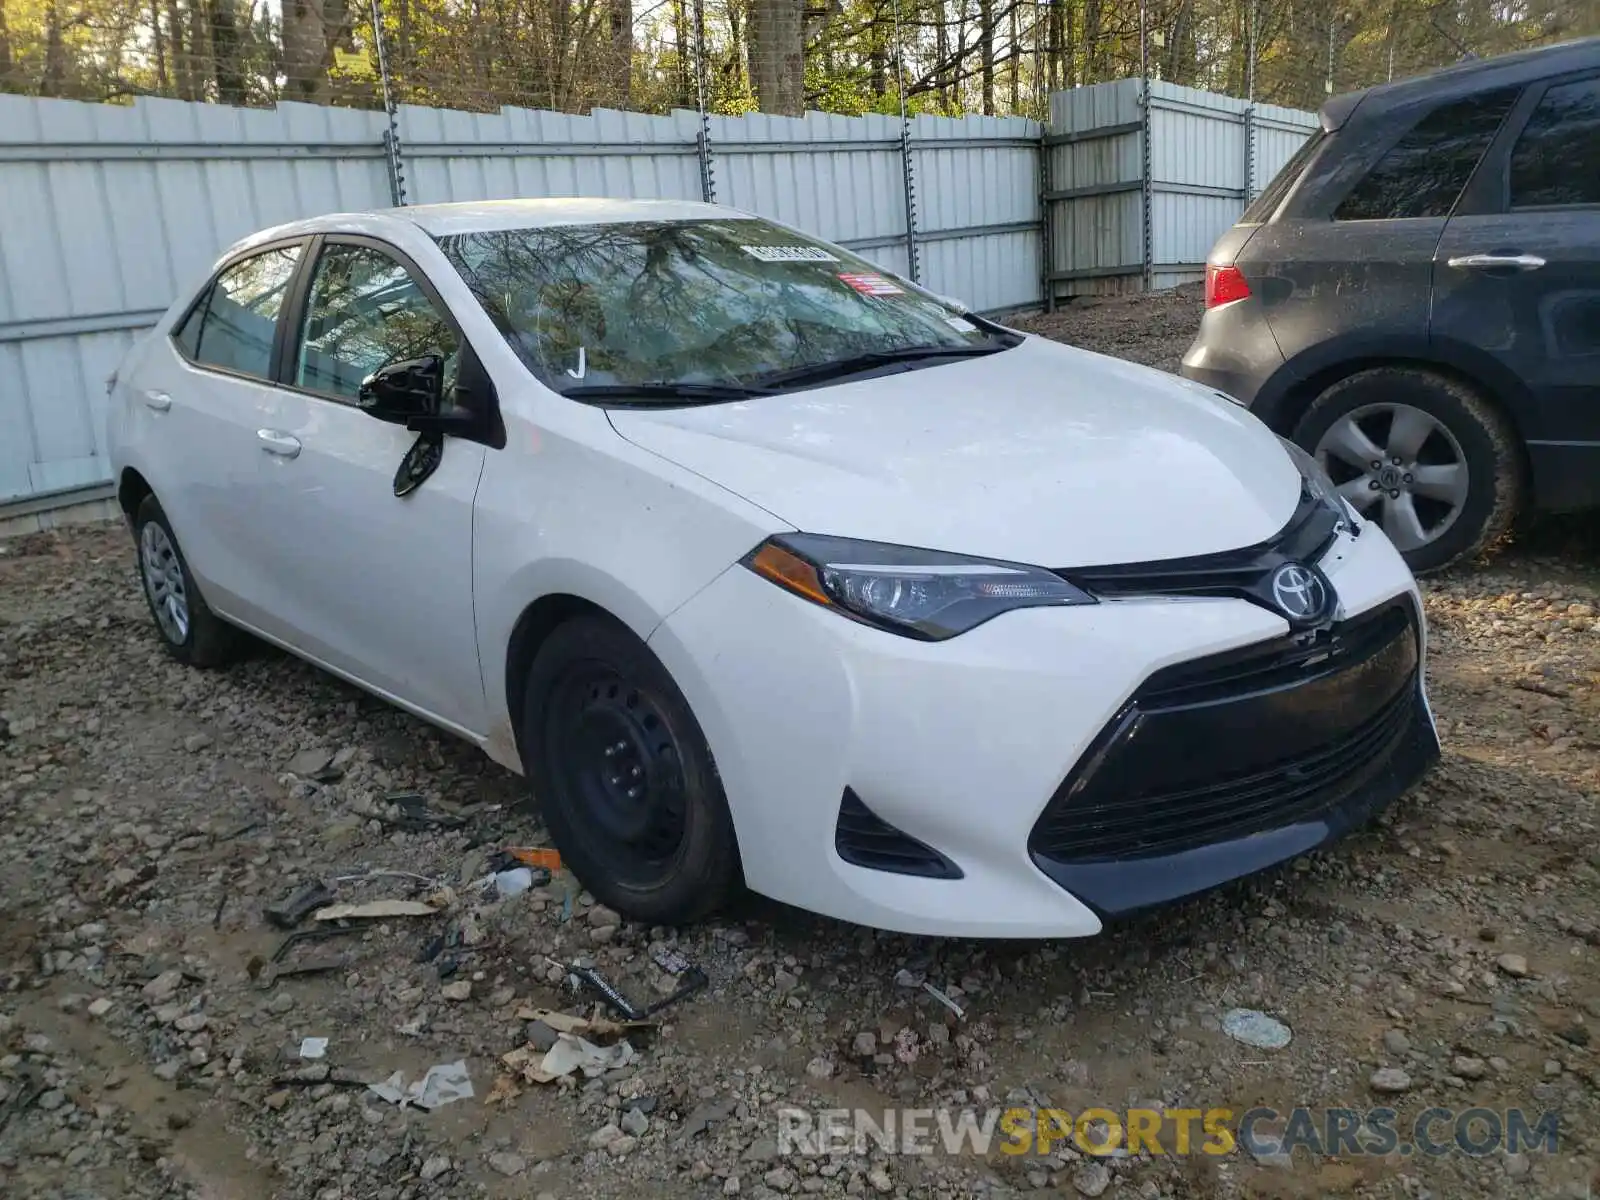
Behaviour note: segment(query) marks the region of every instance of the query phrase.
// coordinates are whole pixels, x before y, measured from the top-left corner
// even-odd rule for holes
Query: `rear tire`
[[[1437,571],[1462,560],[1487,558],[1502,545],[1520,508],[1526,488],[1526,471],[1521,444],[1507,417],[1467,384],[1423,368],[1395,365],[1364,370],[1334,383],[1317,397],[1297,423],[1292,439],[1321,460],[1344,495],[1370,520],[1384,528],[1414,573]]]
[[[599,617],[577,617],[557,627],[542,644],[528,672],[521,743],[534,790],[557,848],[584,887],[615,911],[643,923],[672,926],[697,922],[724,904],[740,881],[739,859],[732,821],[709,746],[687,702],[663,665],[643,642],[619,623]]]
[[[245,641],[244,633],[222,621],[209,609],[192,575],[165,514],[154,495],[146,495],[136,511],[133,528],[142,588],[158,633],[169,654],[187,665],[202,668],[221,667],[237,659]]]

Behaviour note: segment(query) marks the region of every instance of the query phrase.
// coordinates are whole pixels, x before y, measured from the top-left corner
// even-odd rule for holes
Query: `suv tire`
[[[1463,559],[1489,557],[1507,537],[1525,494],[1526,472],[1520,441],[1507,418],[1490,402],[1463,382],[1424,368],[1392,365],[1360,371],[1329,386],[1313,402],[1295,426],[1292,440],[1319,458],[1342,491],[1367,518],[1383,527],[1414,572],[1435,572]]]

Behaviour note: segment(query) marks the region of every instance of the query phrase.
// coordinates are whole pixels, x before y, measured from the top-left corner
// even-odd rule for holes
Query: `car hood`
[[[1006,559],[1057,568],[1155,560],[1238,548],[1268,539],[1288,522],[1301,494],[1299,472],[1269,429],[1246,411],[1198,383],[1030,336],[1020,346],[988,356],[741,402],[689,408],[611,410],[612,424],[624,438],[747,499],[800,530]]]

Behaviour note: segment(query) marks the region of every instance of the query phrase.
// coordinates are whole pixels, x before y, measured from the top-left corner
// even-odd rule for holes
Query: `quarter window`
[[[318,260],[308,299],[295,374],[296,386],[354,401],[365,378],[387,364],[436,354],[444,359],[446,395],[454,387],[459,360],[458,339],[444,317],[403,266],[389,255],[368,246],[334,245],[326,248]]]
[[[1435,108],[1400,139],[1350,193],[1335,212],[1335,219],[1340,221],[1447,217],[1517,97],[1517,89],[1506,89]]]
[[[1510,205],[1517,208],[1600,205],[1600,78],[1549,87],[1513,148],[1510,165]]]
[[[211,289],[191,345],[190,334],[201,309],[197,309],[179,333],[178,342],[197,363],[265,380],[269,379],[278,318],[302,248],[298,244],[269,250],[236,263],[221,272]]]

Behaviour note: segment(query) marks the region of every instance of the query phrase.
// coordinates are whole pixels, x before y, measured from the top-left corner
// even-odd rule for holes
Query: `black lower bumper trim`
[[[1438,760],[1440,748],[1418,684],[1411,692],[1409,720],[1386,754],[1377,759],[1353,786],[1328,807],[1296,817],[1285,824],[1156,856],[1114,861],[1064,862],[1035,850],[1032,859],[1042,872],[1106,919],[1191,896],[1297,857],[1337,839],[1361,825],[1400,796]]]

